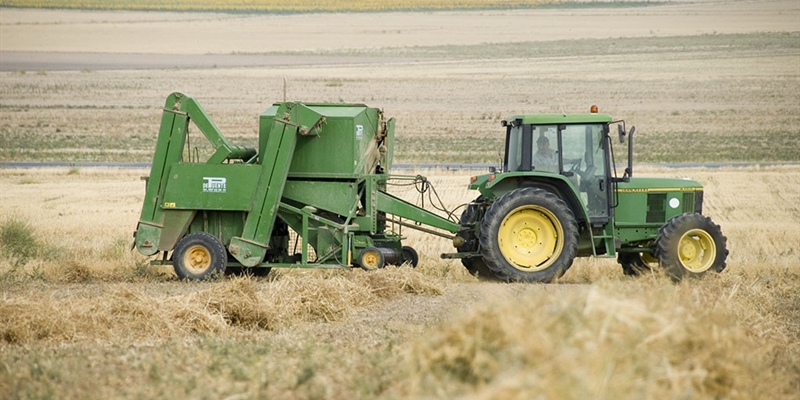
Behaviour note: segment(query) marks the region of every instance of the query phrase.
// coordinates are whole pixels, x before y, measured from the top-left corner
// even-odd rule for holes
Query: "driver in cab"
[[[549,137],[542,135],[537,140],[537,150],[533,157],[533,163],[535,170],[558,173],[558,160],[556,152],[549,148]]]

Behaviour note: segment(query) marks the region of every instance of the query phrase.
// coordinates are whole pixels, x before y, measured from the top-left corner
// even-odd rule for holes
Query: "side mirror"
[[[626,133],[622,125],[620,124],[621,125],[617,125],[619,138],[620,143],[624,143],[624,141]]]

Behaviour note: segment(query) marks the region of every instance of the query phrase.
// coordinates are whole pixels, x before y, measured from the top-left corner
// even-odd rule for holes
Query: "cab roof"
[[[587,113],[583,114],[537,114],[515,115],[508,117],[508,122],[519,121],[523,124],[546,125],[582,123],[608,123],[613,120],[611,116],[607,114],[591,113]]]

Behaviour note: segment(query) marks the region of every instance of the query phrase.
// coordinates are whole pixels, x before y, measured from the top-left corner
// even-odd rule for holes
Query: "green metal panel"
[[[273,120],[272,129],[268,136],[262,160],[261,172],[257,184],[254,188],[255,192],[250,206],[247,220],[241,236],[232,239],[229,249],[236,259],[246,266],[254,266],[261,262],[266,252],[266,247],[271,234],[291,163],[295,155],[298,133],[309,134],[318,134],[317,130],[325,120],[324,116],[305,110],[303,105],[298,103],[283,103],[277,110],[276,115],[281,117]]]
[[[303,204],[312,205],[318,209],[328,211],[343,216],[348,216],[354,205],[359,200],[357,182],[349,182],[302,180],[288,180],[284,188],[283,198]]]
[[[324,116],[324,122],[321,126],[318,136],[302,136],[298,138],[295,154],[289,170],[289,177],[325,177],[352,178],[371,173],[374,166],[380,155],[375,138],[382,121],[379,109],[358,105],[324,104],[308,104],[296,103],[298,110]],[[284,103],[277,103],[260,115],[260,147],[263,154],[271,130],[271,123],[279,113],[279,109]]]
[[[524,180],[529,183],[537,182],[544,186],[550,186],[558,188],[563,192],[564,196],[569,196],[564,200],[573,207],[573,211],[578,219],[582,219],[586,221],[590,220],[588,210],[584,202],[580,200],[579,193],[569,178],[559,174],[545,173],[529,171],[523,171],[519,172],[511,172],[481,175],[476,177],[476,181],[469,184],[469,189],[480,191],[483,196],[489,199],[495,199],[510,191],[520,187],[520,180]]]
[[[256,185],[261,169],[258,165],[242,164],[223,164],[219,165],[205,164],[174,164],[170,170],[166,185],[162,207],[176,209],[217,210],[248,210],[253,196],[253,189]]]
[[[537,114],[515,115],[508,117],[508,121],[522,120],[522,124],[547,125],[581,123],[607,123],[613,120],[611,116],[606,114],[599,114],[592,113],[588,114]]]
[[[223,244],[227,246],[233,236],[237,235],[242,231],[246,215],[242,212],[214,211],[209,211],[203,210],[196,213],[189,227],[187,233],[200,232],[207,232],[218,238]]]
[[[154,255],[159,249],[164,219],[162,208],[162,196],[171,165],[181,160],[185,139],[185,135],[188,125],[188,118],[185,114],[177,113],[173,109],[179,94],[173,93],[166,100],[150,174],[147,184],[143,206],[136,232],[135,244],[138,251],[145,255]]]
[[[658,232],[658,228],[671,218],[675,216],[694,209],[695,194],[702,191],[702,187],[698,182],[686,179],[664,178],[644,178],[634,177],[628,182],[620,182],[616,190],[618,205],[615,210],[615,235],[619,237],[623,244],[654,239]],[[687,200],[690,204],[684,204]]]
[[[278,104],[274,104],[259,116],[259,139],[258,164],[264,163],[263,156],[265,153],[267,141],[270,134],[279,105]]]

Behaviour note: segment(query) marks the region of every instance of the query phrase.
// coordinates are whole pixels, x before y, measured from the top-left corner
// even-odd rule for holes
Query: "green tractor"
[[[702,214],[703,188],[698,182],[686,179],[633,178],[632,152],[635,127],[626,132],[624,121],[615,121],[608,114],[599,114],[594,105],[588,114],[553,114],[515,115],[502,123],[506,130],[505,154],[502,171],[492,169],[489,174],[472,177],[469,188],[480,192],[480,196],[467,205],[459,220],[461,228],[453,242],[459,253],[443,254],[444,258],[460,258],[464,266],[473,274],[507,281],[550,282],[562,276],[578,256],[616,257],[626,275],[638,275],[660,265],[671,278],[698,277],[709,271],[720,272],[726,267],[726,239],[718,225]],[[616,175],[610,130],[616,124],[621,144],[628,140],[628,164],[622,176]]]
[[[422,178],[391,174],[394,146],[394,119],[385,119],[382,110],[359,104],[276,103],[259,116],[258,148],[230,144],[195,99],[177,92],[167,98],[135,236],[135,248],[146,256],[162,255],[151,264],[172,266],[180,279],[201,280],[220,273],[248,273],[265,276],[272,268],[380,268],[390,264],[418,265],[418,252],[403,243],[402,226],[450,239],[459,252],[441,256],[460,259],[473,274],[509,281],[550,282],[564,274],[576,256],[617,256],[627,274],[638,274],[659,263],[675,279],[723,270],[728,250],[719,227],[702,214],[702,185],[690,180],[632,178],[632,129],[626,134],[623,122],[599,113],[567,115],[519,115],[503,123],[506,128],[506,155],[503,170],[472,178],[470,188],[481,192],[457,222],[389,194],[388,185],[428,183]],[[615,175],[610,125],[617,124],[621,141],[628,135],[628,166],[622,178]],[[190,139],[189,130],[193,124],[207,140]]]

